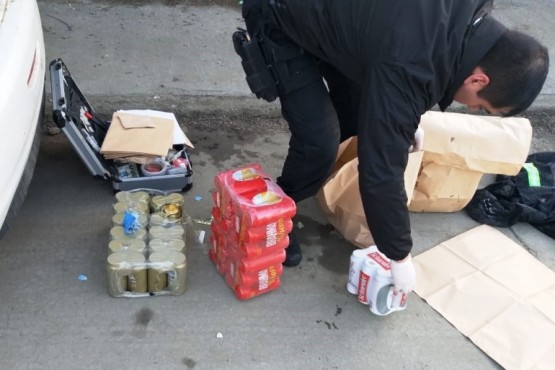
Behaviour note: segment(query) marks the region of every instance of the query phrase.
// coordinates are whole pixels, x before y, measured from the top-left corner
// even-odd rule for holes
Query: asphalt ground
[[[187,291],[180,297],[114,298],[108,295],[105,260],[114,196],[110,182],[92,178],[64,135],[44,135],[36,171],[26,202],[13,229],[0,243],[0,369],[287,369],[496,369],[501,367],[413,293],[404,312],[384,317],[374,316],[345,289],[350,254],[354,248],[329,225],[314,198],[300,203],[296,221],[305,258],[299,267],[284,270],[279,290],[247,301],[238,301],[209,260],[207,238],[201,244],[197,237],[208,226],[196,223],[187,231]],[[234,28],[242,25],[238,8],[234,3],[159,1],[44,1],[39,1],[45,34],[47,61],[61,57],[98,114],[108,118],[115,109],[147,108],[174,112],[196,147],[191,151],[194,167],[193,188],[185,194],[187,212],[195,219],[210,218],[212,180],[217,172],[249,163],[258,162],[272,177],[278,176],[288,143],[287,128],[279,117],[279,105],[259,102],[249,94],[230,41]],[[531,32],[553,49],[555,13],[549,1],[498,1],[494,13],[512,26]],[[463,212],[410,214],[415,245],[413,251],[415,255],[478,225]],[[534,128],[533,151],[555,150],[553,131],[553,72],[539,100],[527,114]],[[544,264],[555,270],[555,242],[529,225],[519,224],[501,231],[522,245]],[[53,126],[49,116],[45,125]]]

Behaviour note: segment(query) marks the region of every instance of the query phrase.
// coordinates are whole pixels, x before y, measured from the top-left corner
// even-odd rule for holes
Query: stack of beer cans
[[[184,197],[178,193],[152,195],[145,191],[130,192],[124,191],[116,194],[116,201],[114,205],[113,226],[110,230],[110,239],[107,261],[108,293],[115,297],[140,297],[160,295],[179,295],[184,293],[186,278],[185,231],[183,220],[183,213]]]
[[[296,214],[296,205],[267,174],[265,174],[258,164],[251,164],[243,167],[221,172],[214,177],[215,189],[213,193],[214,206],[212,210],[213,221],[211,225],[211,231],[209,256],[226,283],[233,291],[238,299],[245,300],[279,288],[283,262],[286,256],[285,249],[290,244],[288,235],[293,229],[292,217]]]

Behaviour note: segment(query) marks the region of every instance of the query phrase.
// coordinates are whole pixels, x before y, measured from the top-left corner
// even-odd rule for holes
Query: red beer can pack
[[[212,210],[213,220],[211,230],[209,256],[226,283],[239,299],[248,299],[276,289],[280,286],[280,277],[283,270],[282,265],[286,255],[285,250],[289,243],[288,235],[293,229],[292,219],[296,212],[295,202],[284,193],[281,189],[261,168],[258,164],[252,164],[219,173],[214,177],[215,189],[213,196],[214,206]]]

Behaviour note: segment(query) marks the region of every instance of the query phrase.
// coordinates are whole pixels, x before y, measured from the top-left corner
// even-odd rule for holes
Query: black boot
[[[302,258],[302,254],[299,242],[293,231],[289,235],[289,245],[286,249],[286,258],[282,265],[289,267],[297,266],[301,262]]]

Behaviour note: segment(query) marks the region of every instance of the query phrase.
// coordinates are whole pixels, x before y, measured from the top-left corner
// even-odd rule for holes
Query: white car
[[[36,0],[0,0],[0,157],[2,161],[2,173],[0,180],[0,238],[7,232],[24,200],[34,169],[39,148],[44,114],[45,52],[41,20]]]

